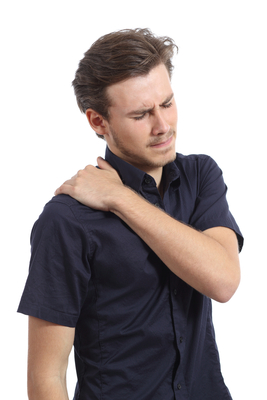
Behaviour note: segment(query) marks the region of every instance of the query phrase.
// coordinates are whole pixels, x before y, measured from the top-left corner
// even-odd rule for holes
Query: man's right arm
[[[28,394],[29,400],[68,400],[66,381],[66,374],[68,362],[68,358],[73,345],[75,329],[55,324],[33,317],[29,317],[29,339],[28,362]]]

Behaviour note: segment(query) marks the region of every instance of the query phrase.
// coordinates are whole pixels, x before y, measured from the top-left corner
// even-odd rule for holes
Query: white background
[[[124,28],[149,27],[158,35],[172,36],[179,47],[179,54],[175,59],[176,68],[173,83],[179,113],[177,151],[184,153],[205,153],[211,155],[222,168],[229,190],[228,198],[231,209],[245,237],[245,247],[241,254],[242,282],[238,291],[228,304],[214,304],[214,319],[224,378],[235,400],[266,399],[266,288],[266,175],[265,156],[267,127],[266,116],[267,103],[266,18],[265,1],[230,0],[218,1],[210,0],[164,1],[136,0],[132,2],[121,1],[49,0],[44,1],[10,0],[2,3],[0,11],[1,63],[1,259],[0,301],[1,309],[1,398],[26,400],[27,317],[16,313],[17,308],[27,275],[30,252],[29,239],[31,228],[45,204],[59,185],[89,163],[95,164],[97,155],[104,155],[105,143],[90,130],[85,116],[79,112],[71,85],[79,60],[94,41],[105,33]],[[68,382],[71,399],[75,382],[73,365],[71,360]]]

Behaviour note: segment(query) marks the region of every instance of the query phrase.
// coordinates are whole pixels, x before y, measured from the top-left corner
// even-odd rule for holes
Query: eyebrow
[[[126,116],[140,115],[143,114],[148,113],[152,111],[153,111],[154,107],[150,108],[142,108],[135,110],[132,111],[128,113],[127,114]],[[165,105],[169,103],[173,98],[174,97],[174,93],[171,93],[160,105],[160,107]]]

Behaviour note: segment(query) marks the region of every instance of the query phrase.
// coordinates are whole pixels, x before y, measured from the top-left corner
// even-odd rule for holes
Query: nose
[[[155,135],[165,134],[170,130],[170,126],[166,121],[163,114],[163,110],[159,109],[158,109],[154,111],[153,120],[152,134]]]

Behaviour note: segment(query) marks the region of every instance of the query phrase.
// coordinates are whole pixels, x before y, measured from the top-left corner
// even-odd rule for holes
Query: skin
[[[169,76],[165,66],[162,64],[155,68],[146,76],[135,77],[111,86],[107,89],[109,98],[112,98],[112,105],[109,109],[110,118],[109,121],[104,120],[98,113],[91,109],[86,110],[86,115],[91,126],[97,133],[103,135],[111,151],[119,157],[154,177],[158,185],[160,184],[162,172],[162,167],[175,159],[176,155],[175,150],[175,145],[177,121],[177,110]]]
[[[29,317],[28,353],[28,396],[29,400],[69,400],[67,392],[66,381],[66,373],[68,362],[68,357],[73,345],[75,329],[58,325],[33,317]]]
[[[122,183],[117,173],[106,161],[98,157],[98,169],[90,165],[82,170],[56,190],[55,194],[68,194],[87,206],[100,210],[113,212],[133,229],[174,273],[198,291],[219,302],[227,302],[237,289],[240,279],[240,271],[236,233],[227,228],[217,227],[200,232],[174,219],[147,201]],[[110,116],[108,121],[92,109],[87,110],[86,115],[93,130],[104,137],[111,151],[124,160],[151,175],[155,180],[159,191],[162,196],[161,182],[163,166],[175,159],[175,146],[177,119],[177,112],[168,72],[162,64],[153,69],[148,75],[134,78],[113,85],[107,89],[112,102],[109,112]],[[68,400],[65,381],[68,356],[72,346],[74,335],[74,329],[52,324],[30,317],[29,334],[29,386],[30,400],[41,399]]]

